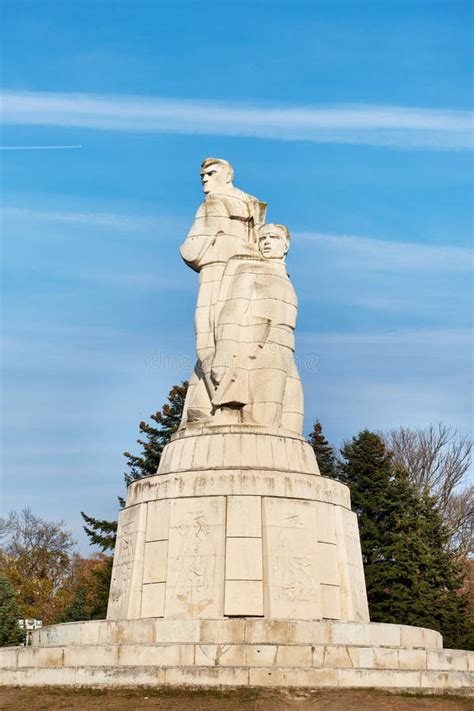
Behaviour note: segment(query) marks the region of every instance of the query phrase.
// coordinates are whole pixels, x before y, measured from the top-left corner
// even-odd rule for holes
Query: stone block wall
[[[232,472],[231,478],[224,472],[213,472],[206,486],[200,485],[203,495],[186,496],[138,501],[121,511],[108,614],[108,619],[133,619],[149,617],[186,618],[260,617],[280,619],[323,619],[365,621],[369,619],[356,517],[341,501],[341,484],[312,475],[311,487],[297,475],[291,483],[292,497],[274,495],[273,477],[266,479],[258,471]],[[174,475],[171,488],[174,495],[179,491],[179,475]],[[242,490],[241,478],[245,478],[248,495],[233,492]],[[166,476],[158,476],[160,485],[164,487]],[[190,485],[181,474],[183,488]]]

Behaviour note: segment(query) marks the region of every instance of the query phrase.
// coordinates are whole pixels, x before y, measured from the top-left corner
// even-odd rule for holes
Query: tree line
[[[327,441],[321,423],[317,420],[308,438],[317,458],[321,474],[341,481],[350,488],[352,507],[358,517],[371,621],[423,626],[443,633],[445,647],[474,649],[472,603],[463,588],[467,561],[472,549],[472,532],[474,516],[474,487],[464,483],[471,461],[472,441],[451,427],[440,424],[421,429],[401,427],[386,433],[362,431],[336,451]],[[43,619],[43,624],[105,618],[117,527],[117,522],[100,519],[81,511],[89,542],[102,550],[89,558],[81,557],[75,550],[74,542],[62,523],[48,523],[25,510],[19,514],[12,512],[0,522],[0,645],[20,643],[23,636],[15,620],[28,617]],[[125,484],[156,473],[163,449],[179,426],[188,384],[185,380],[171,389],[167,403],[147,421],[139,422],[139,454],[123,453],[126,459]],[[125,500],[119,496],[119,506],[124,507]]]

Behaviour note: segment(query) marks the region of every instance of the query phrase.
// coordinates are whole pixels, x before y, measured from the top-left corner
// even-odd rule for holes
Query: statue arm
[[[187,265],[195,271],[199,272],[205,256],[214,243],[217,235],[220,229],[220,221],[226,214],[226,206],[224,202],[220,197],[213,197],[207,199],[201,204],[196,213],[193,223],[186,239],[180,248],[180,252],[181,256]]]

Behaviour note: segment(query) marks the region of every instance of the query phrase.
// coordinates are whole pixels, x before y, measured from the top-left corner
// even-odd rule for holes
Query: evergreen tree
[[[136,440],[142,448],[141,455],[134,455],[128,452],[124,452],[130,472],[123,474],[127,485],[140,478],[156,474],[164,446],[169,442],[172,434],[178,429],[181,419],[188,386],[188,382],[184,381],[179,385],[173,386],[168,396],[168,402],[163,405],[161,411],[157,411],[151,418],[157,426],[142,421],[139,426],[140,432],[146,438]]]
[[[91,545],[99,546],[103,552],[109,550],[113,551],[115,547],[116,536],[117,532],[117,521],[100,520],[89,516],[83,512],[81,512],[81,516],[87,525],[84,525],[83,528],[89,539]]]
[[[329,444],[323,433],[321,424],[318,419],[314,424],[313,429],[308,438],[308,441],[312,447],[315,453],[321,475],[334,478],[336,476],[335,465],[335,457],[333,449]]]
[[[465,645],[470,625],[466,597],[460,594],[462,583],[462,571],[455,556],[444,548],[448,534],[433,499],[428,496],[419,496],[410,481],[406,472],[393,464],[391,455],[378,435],[364,430],[341,450],[343,460],[338,467],[338,478],[350,487],[352,506],[358,517],[371,621],[413,625],[437,629],[443,634],[446,647]]]
[[[19,627],[19,621],[23,616],[19,605],[14,587],[8,578],[1,576],[0,579],[0,647],[18,645],[24,643],[25,639],[24,631]]]

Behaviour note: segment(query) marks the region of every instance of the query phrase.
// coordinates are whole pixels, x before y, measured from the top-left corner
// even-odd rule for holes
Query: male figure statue
[[[301,434],[303,423],[303,390],[294,357],[294,332],[297,310],[297,298],[286,271],[285,256],[289,248],[290,234],[284,225],[267,224],[257,229],[259,254],[236,255],[229,260],[223,273],[216,314],[215,338],[216,346],[211,368],[211,379],[214,386],[212,400],[215,410],[215,422],[222,424],[245,423],[285,430]]]
[[[195,314],[196,348],[198,360],[190,383],[183,413],[182,426],[194,422],[209,422],[214,410],[211,400],[213,388],[210,378],[210,364],[215,351],[215,309],[222,276],[228,260],[238,254],[253,254],[257,251],[255,227],[265,221],[266,204],[233,186],[233,169],[226,160],[208,157],[201,165],[201,182],[206,198],[198,209],[189,233],[180,250],[182,257],[188,266],[199,273],[199,290]]]

